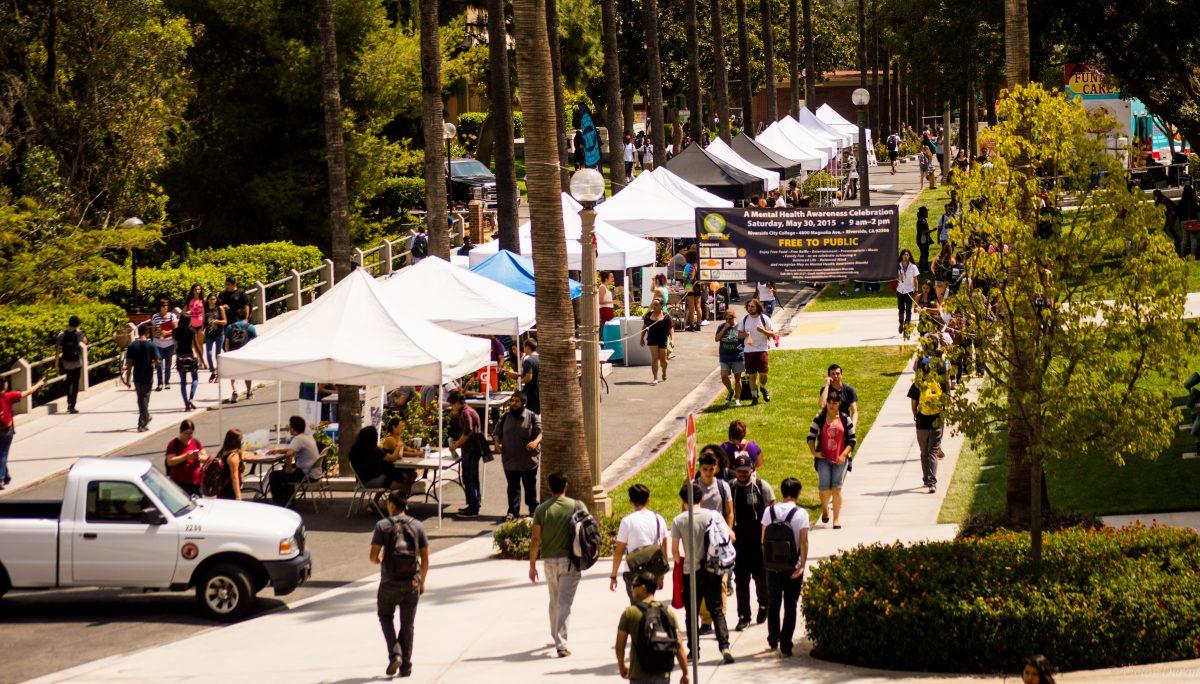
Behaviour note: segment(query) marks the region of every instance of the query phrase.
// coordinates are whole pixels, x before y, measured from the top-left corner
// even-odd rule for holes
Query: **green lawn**
[[[837,284],[831,284],[807,307],[807,311],[832,311],[893,308],[897,305],[894,292],[884,284],[878,292],[849,293],[849,297],[839,297]],[[936,189],[923,191],[916,201],[900,214],[899,243],[901,249],[907,248],[911,250],[916,261],[919,257],[916,242],[916,221],[918,208],[926,205],[929,209],[929,219],[931,227],[935,228],[944,206],[949,198],[949,190],[947,186],[940,186]],[[931,249],[930,260],[936,256],[936,250]]]
[[[771,402],[756,406],[726,407],[723,393],[715,403],[697,417],[697,449],[709,443],[719,443],[725,440],[729,422],[740,417],[748,426],[748,437],[757,441],[763,449],[764,466],[758,473],[775,488],[786,476],[797,476],[803,484],[801,502],[814,518],[819,515],[815,472],[804,442],[809,425],[817,412],[817,394],[826,374],[827,365],[835,362],[843,367],[847,380],[859,392],[859,423],[857,434],[860,444],[870,428],[882,404],[911,355],[911,349],[898,347],[873,347],[815,350],[777,351],[771,352]],[[651,505],[669,520],[680,511],[678,491],[686,476],[685,439],[681,434],[655,461],[612,492],[615,515],[620,516],[631,511],[625,493],[627,486],[640,482],[651,488]]]

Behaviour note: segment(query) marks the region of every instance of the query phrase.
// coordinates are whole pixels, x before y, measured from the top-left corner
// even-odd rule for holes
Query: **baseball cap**
[[[733,459],[733,466],[736,471],[750,471],[754,469],[753,461],[747,452],[738,452]]]

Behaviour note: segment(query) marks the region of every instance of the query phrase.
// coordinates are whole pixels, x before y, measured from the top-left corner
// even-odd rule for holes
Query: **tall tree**
[[[336,42],[332,0],[320,0],[318,6],[318,24],[322,57],[322,86],[331,233],[331,257],[334,263],[334,277],[338,282],[351,272],[351,251],[349,225],[349,206],[346,179],[347,175]],[[350,450],[361,424],[361,405],[357,386],[341,385],[339,389],[338,407],[341,430],[339,436],[339,462],[343,472],[347,469]]]
[[[602,25],[604,52],[604,63],[603,67],[606,101],[606,122],[608,133],[610,180],[614,192],[620,190],[627,181],[624,171],[623,156],[623,134],[626,129],[622,124],[622,109],[620,67],[618,36],[618,21],[616,9],[616,0],[601,0]]]
[[[561,205],[561,177],[556,168],[559,162],[555,133],[557,113],[554,101],[554,82],[547,31],[545,0],[513,0],[513,6],[518,78],[521,85],[523,115],[526,126],[526,155],[535,270],[541,386],[548,389],[542,403],[543,431],[541,472],[543,497],[548,492],[544,476],[555,471],[567,474],[569,482],[568,494],[592,507],[591,473],[584,443],[581,393],[576,375],[574,316],[568,289],[566,247]]]
[[[789,48],[790,104],[790,112],[793,118],[798,118],[800,111],[800,97],[799,42],[801,38],[798,26],[798,0],[789,0],[788,17]]]
[[[500,247],[519,254],[518,218],[516,201],[517,185],[516,180],[513,117],[510,82],[505,9],[505,0],[487,0],[487,26],[489,53],[489,84],[490,116],[494,140],[497,201],[497,219]]]
[[[805,61],[805,99],[806,107],[811,111],[816,111],[816,97],[815,84],[817,75],[816,71],[815,54],[813,40],[813,32],[811,12],[812,0],[802,0],[803,26]]]
[[[1008,88],[1028,83],[1031,77],[1030,42],[1028,0],[1004,0],[1004,11],[1005,33],[1004,37],[1005,53],[1005,70]]]
[[[773,37],[773,22],[774,18],[769,0],[760,0],[760,19],[762,27],[762,36],[764,56],[764,77],[766,97],[766,103],[765,120],[769,123],[778,120],[777,93],[775,71],[775,53]]]
[[[755,134],[755,119],[753,113],[753,100],[754,90],[751,71],[749,40],[747,25],[747,19],[746,0],[736,0],[735,5],[737,28],[739,69],[741,82],[740,87],[743,129],[750,134]]]
[[[697,15],[696,0],[684,0],[685,22],[685,31],[688,57],[687,78],[687,99],[690,116],[687,128],[694,141],[698,142],[702,140],[701,132],[704,126],[700,80],[700,74],[699,53],[697,31]]]
[[[729,120],[728,66],[724,48],[724,40],[722,22],[722,0],[711,0],[710,4],[713,52],[714,62],[714,95],[716,114],[718,121],[718,134],[721,139],[728,143],[731,139]]]
[[[658,12],[656,0],[643,0],[643,16],[647,59],[648,85],[647,112],[651,127],[650,136],[656,166],[660,165],[665,152],[665,128],[662,75],[659,46]]]
[[[441,93],[441,63],[437,0],[420,0],[420,53],[422,92],[422,129],[424,136],[424,170],[426,201],[426,222],[430,254],[448,260],[450,251],[448,226],[447,161],[444,151],[444,111]]]
[[[557,135],[561,184],[565,187],[569,181],[571,169],[568,151],[565,105],[563,95],[561,40],[557,4],[557,0],[544,0],[551,61],[551,67],[554,87],[553,92],[557,117],[555,131]]]

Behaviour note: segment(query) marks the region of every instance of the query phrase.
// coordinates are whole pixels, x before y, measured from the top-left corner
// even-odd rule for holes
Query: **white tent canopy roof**
[[[757,166],[738,155],[736,151],[718,137],[714,139],[705,149],[715,157],[735,168],[763,179],[767,190],[776,190],[780,184],[780,174]]]
[[[664,184],[663,180],[670,172],[660,168],[652,172],[639,174],[624,188],[596,208],[598,218],[625,232],[640,236],[670,238],[695,238],[695,208],[700,207],[732,207],[732,202],[711,195],[711,202],[702,202],[700,196],[693,196]],[[692,185],[695,193],[712,194]],[[688,183],[679,178],[679,183]]]
[[[224,379],[241,378],[258,380],[392,386],[438,384],[453,380],[488,365],[491,347],[487,340],[459,335],[427,321],[400,313],[387,304],[378,284],[364,269],[357,269],[309,305],[282,320],[241,349],[225,353],[219,356],[219,375]]]
[[[801,161],[803,170],[808,171],[820,170],[828,163],[830,156],[811,146],[794,140],[782,130],[781,125],[777,122],[771,124],[755,138],[756,141],[782,156]]]
[[[732,207],[733,203],[691,183],[664,167],[657,167],[651,172],[655,180],[674,194],[695,207],[709,208],[718,207],[727,208]],[[694,227],[689,237],[695,237]],[[693,225],[695,219],[693,214]]]
[[[443,328],[460,334],[499,335],[517,335],[534,327],[536,320],[534,298],[490,279],[430,255],[414,265],[404,268],[380,283],[380,291],[386,302],[396,311],[432,322]]]
[[[843,117],[826,102],[818,108],[815,114],[816,118],[838,130],[842,130],[849,133],[857,140],[858,132],[858,126]],[[865,133],[869,142],[871,139],[871,130],[867,129]]]
[[[794,140],[804,143],[821,151],[825,155],[831,158],[835,156],[840,148],[840,144],[834,141],[832,136],[827,136],[822,133],[815,132],[803,126],[789,115],[786,115],[778,122],[783,132]]]
[[[812,112],[805,107],[801,107],[798,119],[800,124],[812,130],[822,132],[826,135],[831,136],[839,142],[844,147],[848,147],[853,145],[856,134],[852,134],[848,131],[837,129],[822,121]]]
[[[655,260],[655,246],[653,242],[622,231],[597,218],[594,227],[597,251],[596,267],[601,270],[622,270],[653,264]],[[580,242],[582,233],[581,205],[564,192],[561,199],[569,270],[582,270],[582,255]],[[471,267],[475,266],[499,251],[499,245],[496,239],[473,248],[470,252]],[[531,222],[527,221],[519,228],[520,254],[532,258],[533,252],[531,233]]]

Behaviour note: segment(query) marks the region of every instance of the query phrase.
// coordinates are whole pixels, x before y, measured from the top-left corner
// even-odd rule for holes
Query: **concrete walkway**
[[[791,333],[780,340],[780,349],[797,349],[875,346],[900,346],[915,343],[915,338],[905,339],[899,334],[897,313],[894,304],[892,308],[839,311],[801,312],[793,322]]]

